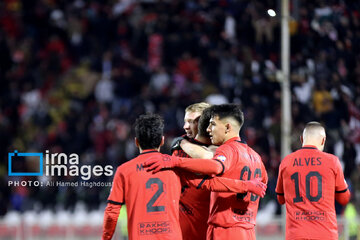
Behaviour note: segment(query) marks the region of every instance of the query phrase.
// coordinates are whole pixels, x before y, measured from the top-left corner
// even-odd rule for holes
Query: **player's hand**
[[[189,138],[186,136],[187,135],[175,138],[174,139],[172,142],[171,147],[171,154],[176,150],[180,150],[181,148],[181,146],[180,145],[182,140],[186,140]]]
[[[163,155],[163,157],[149,160],[144,163],[143,166],[146,170],[148,172],[156,173],[163,169],[175,168],[174,167],[178,165],[179,159],[175,157],[171,157],[167,155]]]
[[[258,178],[251,180],[245,182],[247,182],[248,192],[254,193],[262,198],[264,197],[266,192],[267,186],[265,183],[261,182],[260,178]]]

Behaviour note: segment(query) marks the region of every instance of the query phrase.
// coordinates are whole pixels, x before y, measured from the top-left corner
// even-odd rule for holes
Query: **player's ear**
[[[139,149],[140,145],[138,139],[135,137],[134,139],[136,147],[138,147]]]
[[[323,137],[321,142],[321,146],[324,146],[326,139],[326,137]]]
[[[232,129],[232,127],[230,123],[226,123],[225,126],[225,133],[229,133]]]
[[[300,135],[300,141],[302,145],[303,143],[303,137],[304,136]]]
[[[159,147],[163,146],[165,141],[165,137],[163,136],[162,135],[162,139]]]

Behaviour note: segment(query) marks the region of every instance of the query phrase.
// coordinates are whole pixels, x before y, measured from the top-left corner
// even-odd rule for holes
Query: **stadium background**
[[[83,164],[116,166],[134,157],[137,152],[133,143],[132,123],[140,113],[157,112],[165,118],[166,146],[161,150],[168,154],[170,141],[183,133],[182,127],[185,106],[204,100],[212,103],[235,102],[242,105],[246,120],[241,135],[262,157],[269,174],[268,191],[260,206],[259,232],[264,239],[268,236],[278,240],[282,231],[281,208],[276,204],[274,191],[280,159],[280,85],[275,75],[280,66],[280,24],[278,1],[206,0],[167,1],[143,0],[97,0],[2,0],[0,4],[0,137],[0,239],[98,239],[98,233],[109,188],[53,187],[8,187],[7,154],[15,150],[22,152],[42,152],[47,149],[53,152],[78,153]],[[327,130],[326,151],[338,155],[343,164],[345,175],[352,192],[352,205],[360,211],[360,50],[360,1],[326,1],[292,0],[290,20],[291,48],[292,150],[300,147],[299,138],[304,124],[312,119],[322,122]],[[340,228],[353,233],[354,219]],[[345,223],[344,209],[337,205],[337,213]],[[267,9],[274,9],[278,16],[269,17]],[[65,181],[76,181],[79,179],[67,177]],[[102,181],[112,181],[105,177]]]

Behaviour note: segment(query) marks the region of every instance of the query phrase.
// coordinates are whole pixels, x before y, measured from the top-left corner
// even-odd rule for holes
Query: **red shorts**
[[[246,229],[239,227],[231,227],[227,228],[212,226],[214,225],[209,225],[207,232],[207,240],[227,240],[231,239],[231,240],[235,239],[244,240],[256,240],[255,229],[255,228],[250,229]]]

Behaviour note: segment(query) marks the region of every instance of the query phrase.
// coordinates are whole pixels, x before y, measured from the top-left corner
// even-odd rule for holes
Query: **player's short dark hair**
[[[209,133],[207,131],[208,125],[209,127],[209,123],[211,116],[211,110],[209,106],[208,108],[204,109],[199,119],[198,124],[198,132],[199,136],[205,137],[209,137]]]
[[[135,135],[138,140],[140,146],[142,150],[149,149],[154,149],[159,147],[161,143],[163,134],[164,125],[164,121],[162,117],[160,115],[156,114],[143,114],[145,115],[141,115],[136,119],[135,124]]]
[[[241,128],[244,122],[244,115],[241,109],[240,105],[236,104],[222,104],[220,105],[214,105],[210,107],[211,115],[212,117],[217,116],[218,116],[220,120],[224,119],[225,118],[230,117],[237,121],[238,123]]]

